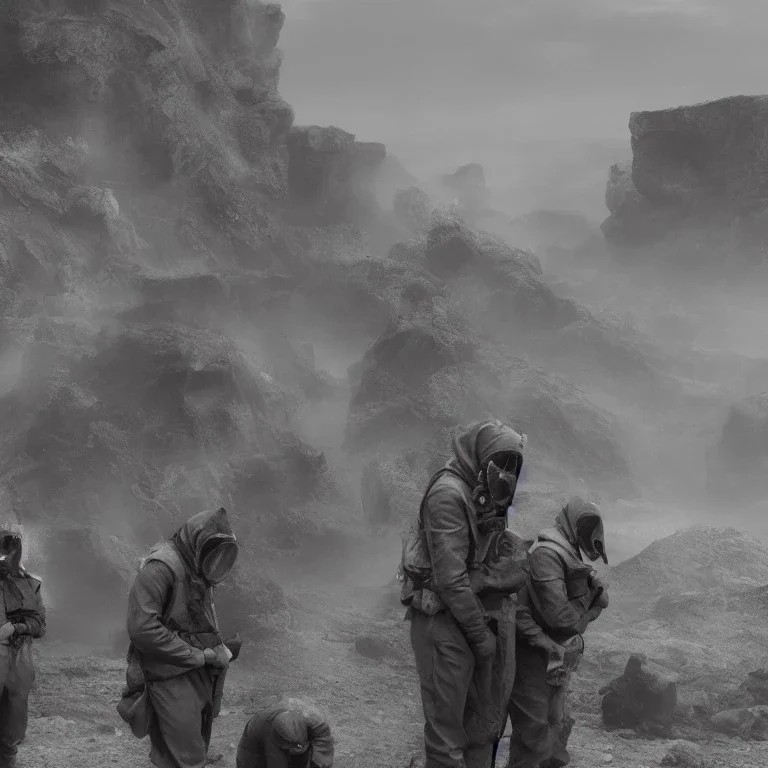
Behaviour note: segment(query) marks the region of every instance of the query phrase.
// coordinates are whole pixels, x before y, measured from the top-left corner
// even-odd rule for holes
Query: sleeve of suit
[[[268,768],[265,760],[262,739],[262,734],[264,723],[263,713],[256,713],[250,718],[245,727],[238,746],[236,756],[236,768]]]
[[[466,563],[470,547],[470,532],[463,500],[457,490],[437,484],[430,492],[424,505],[423,522],[433,573],[433,579],[435,590],[463,631],[468,641],[473,644],[481,642],[488,631],[481,606],[472,589]]]
[[[313,711],[306,714],[307,725],[309,733],[312,753],[310,765],[314,768],[332,768],[334,757],[334,745],[329,722],[318,712]]]
[[[205,659],[203,651],[188,644],[176,633],[167,628],[160,620],[164,607],[173,587],[174,577],[170,569],[162,563],[150,560],[138,573],[129,594],[127,628],[129,637],[135,648],[141,653],[156,660],[185,669],[199,668],[205,666]]]
[[[18,622],[14,622],[15,633],[19,635],[25,635],[35,639],[44,637],[46,633],[46,613],[42,598],[42,586],[38,579],[34,579],[36,586],[34,594],[34,608],[23,612],[22,617]]]

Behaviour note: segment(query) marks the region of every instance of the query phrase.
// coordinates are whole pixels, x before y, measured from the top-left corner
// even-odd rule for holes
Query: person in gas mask
[[[247,723],[239,743],[236,758],[236,768],[332,768],[334,757],[334,744],[328,720],[313,703],[306,700],[285,697],[281,702],[256,712]]]
[[[127,631],[131,642],[128,654],[127,684],[117,710],[138,738],[149,735],[151,743],[150,759],[157,768],[203,768],[206,762],[213,720],[219,714],[225,673],[233,653],[220,634],[211,592],[231,571],[238,556],[238,545],[224,508],[213,512],[203,512],[193,516],[166,541],[153,548],[144,560],[131,588],[128,601]]]
[[[0,523],[0,585],[3,599],[0,603],[0,768],[11,768],[15,767],[18,747],[26,735],[28,716],[28,699],[35,676],[31,647],[32,640],[43,637],[46,631],[46,616],[41,594],[41,580],[28,573],[21,564],[22,548],[22,538],[20,526]]]
[[[486,768],[490,763],[494,742],[504,718],[514,672],[514,605],[510,598],[525,582],[525,549],[506,528],[507,511],[512,504],[523,461],[525,438],[497,420],[476,424],[454,438],[452,459],[431,478],[422,500],[418,522],[404,546],[399,576],[403,582],[401,602],[408,607],[406,619],[410,621],[410,637],[419,676],[424,717],[425,768]]]
[[[608,604],[608,593],[597,573],[582,557],[582,552],[592,563],[600,559],[607,564],[602,517],[597,505],[572,496],[556,517],[555,526],[540,532],[536,541],[529,551],[529,574],[525,587],[520,591],[517,618],[517,668],[509,709],[513,727],[508,768],[559,768],[570,763],[567,744],[573,722],[567,712],[566,703],[571,676],[577,667],[584,650],[583,634],[590,623],[599,617]],[[561,650],[558,658],[544,650],[541,643],[542,635],[556,642]]]

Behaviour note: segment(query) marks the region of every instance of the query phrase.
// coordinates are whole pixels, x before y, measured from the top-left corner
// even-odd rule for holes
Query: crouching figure
[[[285,697],[281,702],[256,712],[247,723],[239,743],[236,759],[236,768],[333,768],[334,746],[330,727],[326,718],[315,705],[306,700]]]

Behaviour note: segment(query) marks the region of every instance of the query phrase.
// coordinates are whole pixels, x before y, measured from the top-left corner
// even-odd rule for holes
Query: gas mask
[[[499,468],[492,459],[488,465],[486,472],[486,480],[490,497],[493,504],[499,512],[505,512],[512,503],[517,483],[517,476],[514,472],[510,472]]]
[[[608,564],[607,556],[605,551],[603,522],[600,516],[592,514],[587,514],[578,519],[576,526],[576,530],[577,542],[580,548],[586,555],[590,561],[595,561],[601,558],[605,564]]]
[[[232,536],[217,535],[211,537],[205,544],[201,552],[200,561],[200,569],[203,577],[210,585],[216,585],[222,582],[231,571],[234,566],[238,556],[239,548],[237,543]]]
[[[15,533],[5,531],[0,534],[0,577],[6,576],[11,572],[14,557],[19,552],[21,545],[21,537]]]
[[[494,530],[499,526],[505,527],[507,511],[513,500],[517,483],[517,474],[522,463],[522,457],[514,453],[507,453],[494,456],[489,460],[485,472],[481,471],[478,476],[478,482],[473,495],[478,521],[483,529],[490,527]]]

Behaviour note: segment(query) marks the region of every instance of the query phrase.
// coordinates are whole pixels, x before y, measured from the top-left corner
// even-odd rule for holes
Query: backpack
[[[465,481],[454,472],[444,467],[437,471],[431,478],[421,500],[418,517],[411,525],[403,540],[400,565],[397,570],[396,576],[397,580],[402,582],[409,580],[415,590],[424,589],[430,589],[432,574],[432,568],[423,521],[423,512],[427,497],[434,484],[445,474],[449,474],[459,481],[459,488],[465,504],[469,509],[473,509],[473,503]]]

